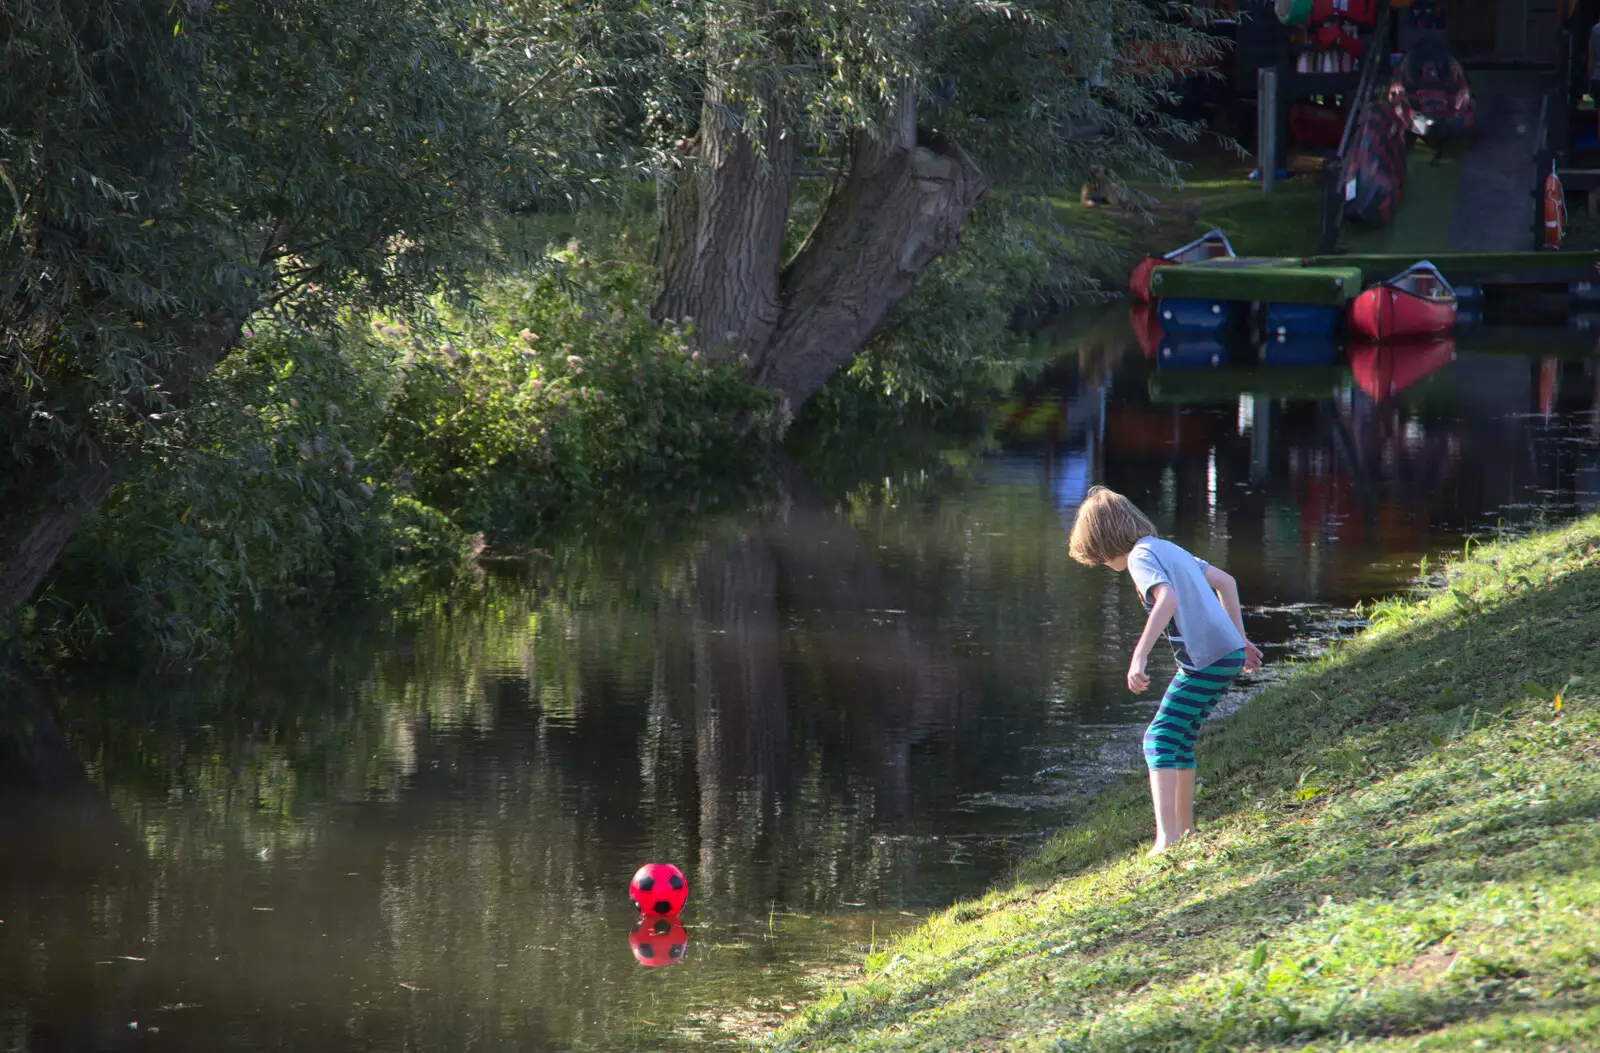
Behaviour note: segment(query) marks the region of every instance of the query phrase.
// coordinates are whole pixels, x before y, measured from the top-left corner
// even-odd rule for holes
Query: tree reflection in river
[[[653,546],[594,545],[492,572],[480,589],[419,597],[381,625],[351,621],[255,641],[219,667],[127,679],[87,670],[52,688],[82,772],[70,780],[114,825],[84,829],[26,821],[39,797],[0,801],[0,1049],[32,1052],[165,1046],[176,1049],[708,1049],[729,1022],[759,1029],[802,992],[808,963],[845,961],[912,915],[983,887],[1097,778],[1138,765],[1136,728],[1150,710],[1119,685],[1143,613],[1123,577],[1070,565],[1063,550],[1065,520],[1092,481],[1132,493],[1168,532],[1238,574],[1264,643],[1303,632],[1309,603],[1346,603],[1404,586],[1421,554],[1459,547],[1463,533],[1593,508],[1600,485],[1600,378],[1591,361],[1480,354],[1469,345],[1414,386],[1373,399],[1338,362],[1284,369],[1155,370],[1101,335],[1078,347],[1006,406],[997,446],[912,443],[910,459],[871,449],[780,471],[778,500]],[[640,970],[628,949],[627,875],[646,858],[677,862],[690,872],[689,958],[682,968]],[[9,739],[49,745],[43,717],[7,724]]]

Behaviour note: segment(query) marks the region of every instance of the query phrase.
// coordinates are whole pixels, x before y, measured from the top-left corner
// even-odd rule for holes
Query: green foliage
[[[414,311],[441,289],[459,291],[493,248],[487,221],[509,201],[528,202],[558,191],[509,118],[517,83],[496,76],[475,40],[474,4],[454,0],[296,0],[280,3],[220,3],[209,0],[19,0],[0,9],[6,44],[0,58],[0,337],[0,579],[22,540],[59,512],[39,498],[84,462],[106,461],[129,479],[48,597],[26,615],[36,632],[69,623],[72,639],[124,624],[144,624],[167,651],[205,649],[245,599],[299,587],[332,567],[360,579],[340,553],[355,538],[401,534],[427,548],[439,534],[430,511],[352,488],[361,454],[343,430],[302,407],[273,419],[274,383],[293,407],[297,384],[374,384],[369,365],[349,361],[350,345],[334,336],[347,312]],[[313,454],[297,464],[287,452],[305,440]],[[27,595],[0,596],[0,619]],[[292,338],[242,338],[247,327]],[[74,595],[65,620],[52,613]]]
[[[99,637],[138,641],[166,657],[192,657],[227,645],[237,619],[250,611],[321,599],[335,590],[369,590],[407,561],[421,567],[449,566],[467,555],[467,541],[453,523],[390,486],[390,468],[378,458],[393,366],[384,347],[358,337],[317,337],[278,328],[250,333],[242,345],[201,387],[190,409],[174,415],[127,484],[119,487],[69,546],[55,577],[23,617],[23,649],[36,660],[84,651]]]
[[[651,274],[627,262],[590,260],[574,245],[554,258],[556,266],[527,277],[494,279],[484,285],[481,302],[471,313],[446,313],[443,324],[456,335],[442,344],[425,341],[400,325],[374,324],[388,344],[407,353],[404,376],[386,423],[385,457],[408,476],[419,498],[466,528],[508,538],[548,522],[574,502],[603,500],[611,508],[645,502],[689,472],[749,472],[769,450],[781,425],[773,396],[749,382],[739,364],[717,360],[692,348],[681,330],[659,327],[647,315]]]
[[[549,93],[595,113],[593,148],[612,159],[611,174],[656,181],[687,209],[683,189],[706,152],[774,149],[781,166],[793,155],[800,171],[825,171],[823,180],[799,179],[792,201],[775,193],[771,207],[788,210],[784,250],[793,253],[816,223],[837,221],[824,200],[855,200],[875,170],[872,140],[909,141],[904,126],[914,119],[919,145],[951,155],[971,155],[989,182],[1001,188],[969,223],[968,248],[936,264],[831,394],[829,413],[851,408],[866,392],[894,403],[942,402],[1002,381],[1017,350],[1007,332],[1017,310],[1064,301],[1087,284],[1087,263],[1102,254],[1092,234],[1074,236],[1038,198],[1089,177],[1136,203],[1150,201],[1142,186],[1176,183],[1178,168],[1165,147],[1194,137],[1195,127],[1168,114],[1177,72],[1205,66],[1218,52],[1190,5],[1058,0],[994,3],[984,0],[898,0],[849,6],[815,0],[782,5],[605,0],[578,13],[561,0],[519,0],[499,29],[552,72]],[[670,300],[694,303],[699,279],[668,270]],[[730,333],[728,338],[759,363],[763,333]],[[763,375],[781,388],[782,367],[762,362]],[[797,279],[809,257],[799,255],[781,280]],[[841,362],[860,350],[853,345],[832,350]],[[715,139],[700,122],[717,113]]]
[[[5,340],[0,377],[0,422],[14,459],[92,438],[115,447],[136,444],[161,431],[163,408],[183,401],[230,349],[250,314],[269,309],[300,324],[325,324],[347,306],[399,306],[464,277],[478,253],[484,212],[527,183],[532,165],[507,146],[500,84],[486,76],[461,44],[457,5],[439,0],[325,0],[272,4],[151,1],[109,5],[94,0],[20,0],[4,9],[7,47],[0,56],[0,167],[10,207],[0,237],[0,314]]]
[[[592,114],[588,142],[617,162],[616,171],[655,174],[688,164],[703,100],[711,92],[754,129],[770,119],[788,128],[807,155],[833,155],[856,136],[876,134],[894,119],[908,86],[920,100],[918,120],[928,135],[957,139],[1000,182],[1078,180],[1093,166],[1109,176],[1176,177],[1175,165],[1156,145],[1168,136],[1189,137],[1190,127],[1163,114],[1177,69],[1202,65],[1217,54],[1216,44],[1197,29],[1204,13],[1187,5],[1095,0],[883,0],[869,4],[839,4],[816,0],[777,5],[696,0],[603,0],[577,8],[564,0],[513,0],[491,32],[551,75],[536,88],[545,101],[566,100]]]
[[[30,637],[50,652],[116,627],[140,624],[171,654],[213,647],[242,609],[319,592],[318,581],[368,589],[395,561],[431,552],[452,563],[467,531],[509,540],[586,500],[633,510],[686,472],[746,471],[785,424],[734,363],[695,357],[691,333],[662,332],[648,322],[649,270],[572,258],[530,277],[489,277],[500,263],[543,247],[510,237],[504,214],[570,210],[662,180],[689,159],[703,100],[715,95],[751,123],[781,121],[806,159],[838,156],[885,127],[914,89],[925,141],[954,137],[1017,192],[976,220],[965,248],[939,265],[831,396],[835,413],[870,399],[947,405],[1008,381],[1030,350],[1007,334],[1016,307],[1076,286],[1071,239],[1021,193],[1089,170],[1168,179],[1174,170],[1156,144],[1189,129],[1159,113],[1173,66],[1209,52],[1181,8],[1079,0],[892,2],[868,5],[534,0],[302,0],[273,4],[154,0],[18,0],[0,12],[8,43],[0,59],[0,195],[8,204],[0,246],[0,546],[28,533],[21,507],[73,457],[105,457],[128,476],[31,614]],[[382,317],[376,334],[350,335],[350,318]],[[798,240],[809,214],[799,208],[789,233]]]
[[[188,408],[172,415],[131,476],[73,542],[50,585],[24,614],[21,643],[36,661],[82,652],[99,639],[139,640],[163,656],[188,658],[224,647],[238,618],[398,587],[421,575],[462,569],[481,547],[480,531],[509,546],[558,527],[562,515],[579,511],[625,521],[708,478],[750,474],[775,442],[780,425],[773,398],[731,364],[713,361],[688,345],[682,332],[654,325],[643,307],[649,273],[615,260],[595,265],[571,248],[533,277],[492,279],[470,312],[441,308],[437,323],[453,337],[393,320],[336,327],[323,337],[280,326],[253,332],[203,385]]]
[[[863,400],[895,407],[921,403],[951,407],[1010,388],[1021,371],[1039,363],[1052,352],[1048,344],[1014,324],[1031,305],[1068,302],[1090,282],[1074,250],[1080,247],[1070,231],[1041,207],[984,210],[969,220],[959,250],[935,262],[861,354],[814,398],[806,415],[845,418],[859,412]]]

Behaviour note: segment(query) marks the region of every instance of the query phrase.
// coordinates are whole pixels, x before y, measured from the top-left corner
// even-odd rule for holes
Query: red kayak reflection
[[[1157,308],[1154,303],[1131,303],[1129,311],[1130,325],[1135,339],[1147,359],[1157,357],[1162,335],[1158,320]]]
[[[1350,367],[1356,385],[1375,402],[1382,402],[1417,383],[1454,360],[1456,355],[1456,346],[1453,337],[1445,336],[1429,339],[1380,344],[1363,341],[1352,342],[1348,349]]]

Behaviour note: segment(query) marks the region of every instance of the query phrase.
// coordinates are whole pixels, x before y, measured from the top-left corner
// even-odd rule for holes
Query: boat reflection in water
[[[1348,350],[1349,365],[1353,380],[1362,391],[1375,402],[1381,402],[1418,383],[1456,359],[1456,342],[1451,336],[1397,343],[1353,342]]]

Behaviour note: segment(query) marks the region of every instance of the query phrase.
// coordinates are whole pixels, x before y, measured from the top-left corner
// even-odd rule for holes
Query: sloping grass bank
[[[1056,836],[1011,887],[952,908],[867,961],[863,979],[835,990],[796,1017],[770,1044],[780,1050],[832,1051],[1385,1049],[1600,1050],[1600,530],[1600,517],[1534,538],[1483,547],[1447,568],[1448,583],[1426,596],[1379,605],[1371,629],[1267,689],[1236,715],[1209,728],[1201,743],[1200,832],[1161,858],[1144,856],[1152,822],[1142,778],[1109,792],[1089,820]]]

